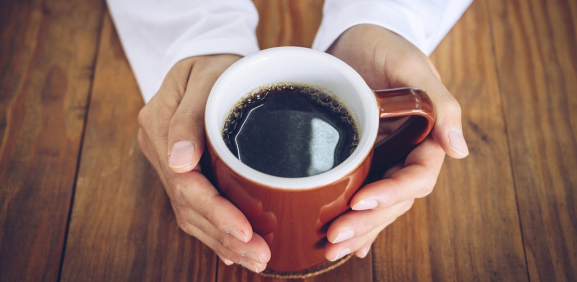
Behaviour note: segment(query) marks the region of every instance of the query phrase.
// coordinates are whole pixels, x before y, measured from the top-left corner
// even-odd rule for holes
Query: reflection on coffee
[[[223,138],[230,151],[241,161],[250,167],[261,172],[271,175],[291,178],[312,176],[329,170],[340,164],[350,156],[358,144],[359,138],[358,128],[353,116],[343,103],[326,93],[308,85],[285,83],[262,88],[257,92],[251,94],[241,99],[230,111],[223,127]]]

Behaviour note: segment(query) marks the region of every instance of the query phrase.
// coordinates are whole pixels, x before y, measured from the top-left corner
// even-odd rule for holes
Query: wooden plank
[[[138,128],[137,115],[143,104],[135,79],[124,54],[110,17],[107,13],[104,22],[86,131],[62,274],[62,281],[211,281],[215,279],[216,257],[210,249],[178,228],[169,200],[155,171],[140,151],[136,138]]]
[[[104,7],[102,1],[73,1],[50,0],[46,1],[0,1],[0,281],[56,281],[58,277],[73,189],[84,126],[87,101],[89,96],[100,28]]]
[[[491,45],[487,10],[483,1],[475,1],[431,56],[447,87],[456,97],[462,107],[464,133],[470,147],[470,155],[464,160],[446,159],[434,192],[428,198],[417,200],[410,212],[400,218],[383,232],[373,247],[375,281],[528,281],[527,277],[513,181],[497,78]]]
[[[257,35],[260,47],[264,49],[279,46],[294,46],[311,47],[322,18],[323,0],[291,1],[286,0],[280,1],[254,0],[254,2],[260,17],[259,24],[257,28]],[[330,272],[315,277],[299,280],[302,281],[372,281],[372,257],[371,253],[364,259],[353,258],[343,265]],[[250,272],[239,266],[229,266],[219,263],[218,268],[218,281],[284,281],[286,280],[264,277]],[[296,279],[291,281],[300,281]]]
[[[292,46],[311,47],[315,36],[322,19],[323,0],[302,0],[298,1],[284,0],[275,1],[261,0],[253,0],[254,3],[259,13],[259,23],[256,31],[260,48],[263,49],[280,46]]]
[[[570,0],[553,0],[509,1],[489,0],[494,45],[510,149],[529,274],[531,281],[577,281],[577,116],[575,112],[577,106],[577,2]]]

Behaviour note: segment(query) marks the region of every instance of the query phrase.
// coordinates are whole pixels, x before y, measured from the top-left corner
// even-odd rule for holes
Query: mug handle
[[[380,180],[387,169],[406,157],[414,148],[426,138],[432,129],[435,122],[435,116],[434,107],[431,100],[425,92],[416,88],[395,88],[397,89],[377,90],[374,91],[379,106],[380,114],[380,119],[409,116],[406,122],[384,139],[375,143],[373,157],[370,170],[365,184]]]

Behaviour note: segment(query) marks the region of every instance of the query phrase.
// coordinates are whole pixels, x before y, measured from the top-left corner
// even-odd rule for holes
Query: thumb
[[[204,119],[205,106],[208,95],[216,79],[211,76],[207,77],[202,75],[198,75],[198,71],[195,71],[195,66],[193,66],[186,88],[185,93],[177,109],[171,119],[168,132],[168,163],[171,170],[177,173],[184,173],[193,170],[197,165],[204,151],[205,142]]]
[[[431,78],[425,90],[432,100],[436,111],[436,122],[431,134],[434,140],[438,142],[448,156],[459,159],[466,157],[469,153],[468,147],[463,135],[461,117],[461,107],[457,101],[439,80],[436,78]]]
[[[205,144],[204,143],[205,134],[204,129],[204,101],[199,101],[202,92],[206,89],[198,89],[199,93],[187,93],[196,91],[187,90],[185,96],[177,109],[170,122],[168,133],[168,142],[169,148],[168,163],[171,170],[177,173],[183,173],[188,172],[196,167],[203,153]]]
[[[206,102],[209,94],[214,84],[218,78],[229,66],[241,57],[235,55],[224,54],[220,55],[198,57],[191,69],[184,96],[170,122],[168,134],[169,165],[172,170],[177,173],[184,173],[193,170],[197,165],[205,149],[205,140],[204,117]]]
[[[461,108],[458,102],[442,83],[436,69],[430,61],[425,57],[428,63],[428,67],[413,68],[409,68],[410,72],[401,76],[402,84],[420,88],[425,91],[432,101],[435,108],[436,121],[431,133],[432,138],[442,147],[446,154],[453,158],[460,159],[466,157],[469,153],[468,147],[463,135],[461,117]],[[419,64],[412,64],[415,65],[423,65]]]

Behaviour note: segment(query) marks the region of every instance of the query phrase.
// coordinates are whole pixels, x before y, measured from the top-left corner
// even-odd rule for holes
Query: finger
[[[143,131],[143,134],[148,137],[149,149],[147,156],[150,160],[153,154],[158,163],[157,171],[167,169],[167,140],[170,121],[182,99],[190,71],[191,63],[185,60],[175,65],[167,74],[159,90],[145,106],[141,110],[138,117],[140,127]]]
[[[246,243],[241,242],[232,236],[213,227],[214,228],[208,228],[210,237],[215,239],[220,243],[219,250],[225,257],[238,263],[238,262],[242,260],[253,263],[266,264],[270,260],[271,256],[270,250],[265,240],[259,235],[255,233],[250,241]],[[208,229],[203,226],[200,226],[200,229]]]
[[[253,234],[251,226],[249,222],[242,212],[228,200],[221,196],[211,183],[206,178],[203,174],[197,171],[193,171],[186,174],[178,174],[174,173],[168,176],[168,187],[167,192],[176,209],[180,210],[184,208],[188,208],[192,209],[211,224],[221,231],[229,234],[239,240],[246,243],[250,241]],[[197,218],[193,218],[189,220],[194,222]]]
[[[374,240],[369,240],[366,244],[365,242],[365,246],[361,247],[358,251],[355,252],[355,255],[360,258],[365,258],[368,254],[371,248],[372,244]]]
[[[205,138],[204,123],[204,115],[206,102],[212,87],[218,78],[229,66],[241,57],[234,55],[220,55],[217,60],[207,60],[208,57],[203,57],[195,61],[186,85],[186,89],[178,108],[171,119],[168,132],[169,158],[168,162],[170,167],[174,172],[181,173],[187,172],[193,169],[198,163],[204,151],[204,142]]]
[[[437,120],[431,134],[435,140],[439,143],[447,154],[448,155],[453,158],[460,159],[464,158],[469,154],[469,150],[463,134],[461,122],[461,111],[460,106],[456,100],[451,96],[436,103],[437,115]]]
[[[335,244],[363,236],[386,223],[391,222],[408,211],[412,206],[415,199],[411,199],[397,204],[391,207],[377,210],[355,211],[350,211],[337,218],[330,226],[327,232],[327,238],[330,242]]]
[[[205,102],[214,80],[210,79],[199,80],[189,79],[185,93],[176,111],[170,121],[168,133],[168,145],[170,145],[168,159],[168,164],[172,171],[179,173],[183,173],[191,170],[197,165],[204,150],[204,126],[203,122]],[[194,77],[195,66],[193,66],[190,77]]]
[[[220,255],[218,255],[218,256],[225,265],[229,266],[233,264],[234,264],[234,262],[228,259],[227,259]]]
[[[444,151],[432,138],[428,138],[411,152],[405,161],[405,167],[395,173],[389,178],[378,181],[367,185],[358,191],[351,200],[351,206],[353,210],[362,210],[386,208],[407,200],[417,198],[421,198],[431,193],[436,183],[444,158]]]
[[[266,267],[266,263],[259,263],[247,258],[246,256],[243,256],[228,249],[212,235],[206,233],[194,225],[190,224],[185,224],[181,227],[185,232],[195,237],[201,241],[217,253],[218,256],[238,264],[250,270],[255,272],[259,272],[263,271]],[[256,235],[255,237],[259,237],[262,239],[260,236]]]
[[[342,258],[347,255],[355,252],[359,250],[368,242],[373,238],[377,236],[386,226],[384,225],[379,228],[372,230],[369,234],[339,243],[335,244],[328,242],[325,248],[325,258],[330,261],[335,261]]]
[[[223,254],[225,249],[235,254],[232,256],[229,252],[225,257],[235,261],[242,260],[248,261],[256,263],[265,264],[270,260],[271,255],[269,247],[264,238],[259,235],[254,233],[250,241],[245,243],[240,241],[229,233],[222,231],[207,220],[203,218],[196,218],[190,222],[212,238],[216,239],[224,249],[218,250]]]
[[[387,64],[385,68],[385,77],[394,78],[387,80],[391,83],[390,87],[404,87],[408,86],[420,88],[426,92],[431,99],[435,108],[436,119],[434,128],[431,133],[433,137],[450,157],[461,159],[470,154],[462,132],[461,113],[460,105],[443,84],[440,79],[440,75],[427,56],[420,51],[414,46],[398,35],[389,32],[384,29],[380,32],[382,32],[388,36],[398,37],[400,44],[393,44],[389,47],[389,51],[385,60]]]
[[[378,236],[378,234],[376,234],[366,242],[364,246],[362,246],[359,250],[355,252],[355,255],[360,258],[365,258],[368,254],[372,246],[372,245]]]

